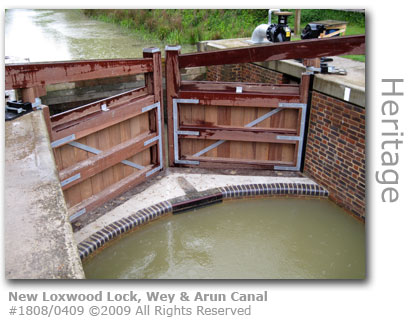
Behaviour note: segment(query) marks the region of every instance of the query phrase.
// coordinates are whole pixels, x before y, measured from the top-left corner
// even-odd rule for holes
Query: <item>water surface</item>
[[[22,9],[8,9],[5,14],[5,56],[10,56],[22,59],[27,58],[32,62],[99,59],[135,58],[142,57],[143,48],[154,46],[158,47],[163,51],[166,44],[156,40],[146,40],[137,34],[126,29],[112,24],[94,20],[87,17],[79,10],[44,10]],[[195,51],[195,46],[182,45],[182,53]]]
[[[316,199],[311,200],[297,199],[262,199],[231,201],[164,218],[148,225],[116,242],[88,261],[84,265],[87,278],[119,278],[180,279],[184,278],[199,279],[262,279],[316,279],[320,278],[341,279],[365,278],[365,226],[347,214],[341,209],[329,201]]]

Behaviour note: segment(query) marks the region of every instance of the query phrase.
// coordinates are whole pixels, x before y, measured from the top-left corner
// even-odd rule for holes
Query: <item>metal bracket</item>
[[[159,140],[159,136],[156,136],[144,142],[144,146],[146,146],[158,140]]]
[[[302,151],[303,145],[304,135],[306,116],[306,109],[307,105],[303,103],[279,103],[278,107],[249,123],[244,126],[249,128],[254,126],[286,108],[294,108],[301,109],[302,111],[300,129],[300,136],[277,136],[277,139],[284,140],[294,140],[298,141],[297,164],[295,167],[281,166],[274,166],[275,169],[284,170],[290,170],[299,171],[301,164]],[[194,154],[193,157],[198,157],[217,147],[227,141],[225,140],[220,140]]]
[[[86,208],[84,208],[80,210],[75,213],[69,217],[69,222],[72,222],[73,221],[82,215],[86,213]]]
[[[178,129],[177,134],[180,135],[190,135],[199,136],[200,134],[200,132],[198,131],[179,131]]]
[[[315,73],[326,74],[345,75],[347,74],[347,71],[345,69],[337,68],[333,66],[328,66],[314,67],[310,66],[306,68],[307,72],[309,72],[313,74]]]
[[[282,110],[282,108],[276,108],[267,113],[251,122],[245,125],[245,127],[252,127],[259,123],[263,121]],[[220,140],[216,142],[205,148],[193,155],[193,156],[198,157],[219,146],[225,142],[227,141],[225,140]]]
[[[157,116],[157,120],[158,136],[155,137],[149,140],[144,143],[145,146],[157,140],[158,140],[159,160],[159,166],[151,170],[146,173],[145,177],[147,177],[160,170],[163,169],[163,151],[162,146],[163,148],[162,141],[162,127],[161,110],[161,106],[160,102],[157,102],[152,105],[146,107],[141,110],[144,112],[146,112],[155,108],[156,108]]]
[[[155,103],[142,108],[142,112],[144,113],[148,111],[152,110],[156,108],[159,108],[160,110],[160,102],[157,102]]]
[[[60,139],[50,143],[52,148],[56,148],[62,145],[71,142],[69,141],[74,141],[76,139],[75,134],[72,134],[70,135]]]
[[[277,139],[284,140],[298,141],[297,162],[295,167],[283,166],[274,166],[274,169],[284,170],[291,171],[299,171],[301,167],[302,155],[304,136],[306,118],[307,104],[303,103],[279,103],[279,107],[286,108],[300,108],[302,113],[301,115],[300,132],[300,136],[277,136]]]
[[[174,140],[174,163],[178,164],[182,164],[199,165],[200,161],[183,160],[179,159],[179,143],[178,136],[181,135],[186,135],[187,132],[190,135],[198,135],[201,133],[194,131],[180,131],[179,129],[178,118],[178,103],[189,104],[198,104],[200,100],[196,99],[173,99],[173,120],[174,128],[173,126]]]
[[[102,153],[102,151],[75,141],[67,143],[72,146],[80,149],[94,154],[98,154]],[[145,167],[135,163],[128,160],[124,160],[120,162],[131,167],[141,170],[143,170]]]
[[[81,175],[82,174],[78,173],[76,174],[71,177],[66,179],[61,182],[61,187],[63,187],[68,184],[72,182],[81,178]]]

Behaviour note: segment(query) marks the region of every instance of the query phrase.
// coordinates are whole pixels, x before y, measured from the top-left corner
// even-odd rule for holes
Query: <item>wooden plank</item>
[[[141,118],[140,125],[140,130],[141,134],[150,132],[149,114],[141,114],[143,115],[139,116]],[[155,164],[157,163],[155,159],[152,158],[152,154],[150,150],[144,150],[141,152],[142,160],[142,165]],[[158,142],[155,142],[154,146],[158,146]],[[156,131],[155,136],[158,135]],[[150,147],[153,148],[153,146]]]
[[[88,198],[93,195],[92,188],[92,183],[91,179],[87,179],[80,184],[79,187],[81,195],[81,201]],[[86,151],[76,148],[73,149],[77,163],[84,161],[89,158],[89,154]],[[86,144],[86,139],[85,137],[77,141],[80,143]],[[65,179],[61,179],[61,175],[60,177],[60,181],[62,181]],[[64,190],[64,186],[62,189]]]
[[[87,179],[128,158],[135,154],[140,152],[150,147],[151,146],[144,146],[144,142],[157,136],[153,133],[146,134],[146,133],[136,138],[128,140],[105,151],[77,163],[59,172],[60,181],[62,181],[71,177],[79,173],[82,177],[63,187],[63,190],[67,189],[76,184]],[[122,179],[114,179],[116,182]]]
[[[82,106],[51,116],[51,124],[52,128],[59,126],[72,121],[77,121],[88,116],[92,114],[101,112],[102,105],[106,105],[107,108],[111,110],[119,107],[130,102],[134,99],[147,95],[147,87],[142,87],[123,93],[113,96],[91,103]]]
[[[166,76],[167,104],[167,114],[168,122],[167,120],[168,132],[168,160],[169,166],[173,166],[175,161],[174,148],[174,138],[173,99],[179,98],[178,97],[181,79],[180,77],[179,62],[180,46],[178,51],[171,48],[169,48],[173,50],[166,50],[166,68],[165,72]]]
[[[141,125],[144,121],[148,121],[149,117],[147,113],[146,114],[142,114],[137,116],[130,119],[130,127],[131,139],[135,139],[143,133],[143,131]],[[142,165],[143,161],[143,154],[142,156],[141,152],[130,157],[128,160],[135,163]],[[135,169],[133,169],[134,171],[135,173]]]
[[[57,171],[59,171],[63,169],[63,165],[62,161],[61,152],[60,148],[54,148],[53,150],[55,162],[56,164]]]
[[[41,106],[44,119],[46,124],[47,130],[49,136],[50,142],[51,140],[51,125],[50,114],[49,107],[45,105],[43,105]]]
[[[100,192],[70,208],[69,209],[69,217],[81,210],[84,209],[88,212],[98,207],[102,204],[116,197],[125,192],[136,185],[146,180],[146,173],[153,169],[155,165],[148,165],[144,170],[138,171],[130,175],[118,182],[114,184],[109,186]]]
[[[194,124],[198,124],[203,123],[205,116],[205,110],[203,105],[192,105],[192,123]],[[189,154],[194,154],[199,151],[203,149],[205,146],[205,142],[201,139],[195,139],[197,140],[192,140],[192,152]]]
[[[225,130],[207,130],[199,129],[200,135],[198,136],[185,135],[181,135],[184,139],[201,140],[224,140],[235,141],[258,142],[283,143],[288,144],[295,144],[295,141],[287,140],[277,139],[277,136],[283,134],[268,132],[257,132],[250,130],[244,129],[240,131],[236,130],[235,131]],[[242,149],[238,151],[242,153]],[[202,150],[200,149],[195,152]]]
[[[131,138],[131,133],[130,120],[126,120],[126,121],[119,123],[120,127],[121,143],[123,143],[127,141]],[[125,177],[134,172],[134,170],[132,167],[128,166],[124,165],[126,166],[123,166],[124,177]]]
[[[304,40],[278,43],[234,49],[229,49],[206,52],[184,54],[179,56],[179,67],[182,68],[204,66],[247,63],[291,59],[313,58],[351,54],[365,54],[365,35],[357,35],[355,36],[333,37],[334,38]]]
[[[193,108],[192,104],[180,104],[178,107],[179,125],[179,129],[182,124],[192,124],[193,122],[192,109]],[[193,145],[194,141],[190,140],[180,139],[179,140],[180,155],[192,155],[193,153]]]
[[[75,152],[72,146],[68,145],[65,145],[60,148],[59,148],[61,153],[62,165],[61,169],[63,169],[71,166],[77,162],[77,160],[75,156]],[[78,203],[82,201],[81,190],[80,186],[78,186],[65,191],[64,190],[64,195],[67,206],[67,207],[71,207]]]
[[[283,135],[297,135],[297,128],[282,128],[278,127],[264,128],[250,127],[246,128],[242,127],[237,127],[225,125],[221,125],[213,126],[209,125],[208,126],[206,122],[204,125],[184,125],[180,126],[180,130],[195,131],[204,131],[208,130],[210,131],[215,130],[242,131],[258,133],[270,132],[271,133],[277,133]],[[247,121],[251,122],[256,117],[252,117]],[[251,110],[257,110],[254,108],[248,108]]]
[[[203,162],[221,163],[233,165],[231,164],[240,164],[249,165],[266,168],[267,167],[271,167],[276,165],[285,166],[289,166],[293,165],[293,163],[288,161],[271,161],[255,160],[235,159],[218,157],[214,158],[210,157],[196,157],[190,156],[192,157],[185,157],[186,160],[191,160]]]
[[[270,144],[268,143],[254,143],[255,147],[255,153],[254,151],[255,157],[255,159],[264,161],[267,160],[272,160],[274,159],[269,159],[269,150]]]
[[[97,137],[99,146],[101,151],[106,151],[110,149],[111,147],[109,139],[109,128],[104,128],[104,129],[97,132]],[[101,171],[103,187],[103,189],[111,185],[115,182],[114,179],[114,174],[113,169],[112,167],[108,167],[103,171]]]
[[[155,98],[155,102],[162,102],[162,72],[161,53],[159,49],[155,52],[148,52],[144,51],[142,57],[152,59],[153,63],[152,72],[145,74],[145,80],[146,86],[151,86],[152,93]]]
[[[108,128],[110,144],[111,148],[110,150],[121,144],[120,123],[119,123]],[[115,182],[121,180],[124,176],[124,174],[123,165],[120,164],[118,165],[113,166],[113,177]]]
[[[113,110],[99,112],[83,118],[77,121],[73,121],[60,126],[54,127],[52,131],[52,141],[58,140],[70,135],[75,134],[75,140],[121,122],[141,114],[143,113],[143,107],[153,104],[153,96],[151,95],[138,99],[134,100],[126,105],[117,108]]]
[[[244,127],[245,123],[244,122],[244,108],[240,107],[230,107],[230,125],[240,127]],[[236,141],[238,140],[227,139],[227,137],[224,139],[219,139],[222,140],[229,140],[230,146],[230,151],[229,158],[240,158],[246,155],[244,153],[243,143],[239,142]],[[230,138],[236,136],[237,131],[232,135],[227,132],[226,132],[225,136],[227,136]],[[219,135],[222,132],[218,131]],[[244,135],[240,134],[238,134],[242,136]]]
[[[285,95],[277,94],[277,95],[258,93],[246,93],[240,94],[212,91],[214,92],[179,91],[179,99],[198,99],[200,104],[206,105],[223,106],[259,107],[268,107],[266,108],[278,107],[278,104],[283,102],[290,103],[299,103],[300,99],[299,94],[289,95]]]
[[[296,151],[298,144],[293,145],[289,144],[283,144],[280,146],[282,149],[281,156],[281,160],[286,161],[293,161],[293,164],[295,167],[296,163]]]
[[[58,62],[33,63],[23,64],[10,64],[5,66],[5,90],[11,89],[26,88],[41,86],[52,84],[111,77],[130,75],[148,72],[152,72],[153,64],[152,59],[118,59],[114,60],[88,60],[80,61]]]
[[[103,189],[103,177],[102,173],[98,174],[91,177],[92,194],[96,194],[102,191]],[[86,145],[96,149],[101,150],[99,144],[98,133],[95,133],[90,135],[86,136]],[[94,155],[95,154],[89,153],[88,152],[88,157],[93,157]]]
[[[251,158],[251,156],[255,157],[257,159],[264,159],[259,155],[257,158],[257,149],[258,147],[261,151],[260,147],[261,143],[249,143],[244,146],[244,151],[243,151],[246,155],[247,158]],[[250,123],[254,120],[256,119],[256,109],[254,108],[244,108],[244,116],[243,114],[244,125],[246,125]]]
[[[268,118],[261,122],[260,122],[254,126],[257,128],[259,128],[259,130],[263,130],[264,128],[264,132],[268,132],[268,130],[272,130],[269,128],[278,128],[276,127],[272,127],[271,125],[271,121],[275,121],[273,119],[277,118],[281,118],[283,110],[282,110]],[[268,160],[269,159],[268,154],[268,148],[273,145],[271,144],[266,145],[261,143],[256,143],[255,150],[256,159],[264,160]],[[256,108],[255,110],[256,114],[255,118],[258,118],[271,111],[265,108]]]
[[[302,73],[301,77],[301,81],[299,89],[300,89],[300,102],[303,103],[308,103],[309,93],[310,86],[311,82],[311,79],[312,75],[308,73]]]
[[[237,87],[241,87],[243,93],[261,93],[270,94],[293,95],[299,95],[299,85],[295,84],[276,85],[261,83],[253,83],[231,82],[223,82],[201,81],[182,81],[180,89],[182,91],[212,91],[230,93],[236,93]]]
[[[193,126],[190,128],[186,127],[182,127],[179,129],[184,130],[188,130],[197,131],[198,128],[207,129],[214,128],[217,123],[217,107],[215,106],[205,106],[204,115],[204,120],[203,124],[199,127],[200,126]],[[214,157],[218,156],[217,155],[217,150],[218,149],[214,148],[207,153],[207,156]],[[212,143],[214,142],[210,142],[206,144],[205,148],[206,147]]]
[[[217,109],[217,125],[231,125],[231,108],[229,107],[223,106],[219,106]],[[226,142],[222,144],[216,148],[217,152],[217,157],[229,158],[230,156],[230,142],[226,141]]]

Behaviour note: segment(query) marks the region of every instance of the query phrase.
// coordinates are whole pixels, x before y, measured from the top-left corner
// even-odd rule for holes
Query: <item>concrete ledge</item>
[[[85,278],[78,252],[73,237],[72,228],[68,221],[67,210],[57,173],[44,119],[41,111],[35,111],[10,122],[6,122],[5,129],[5,253],[5,275],[7,279],[78,279]]]

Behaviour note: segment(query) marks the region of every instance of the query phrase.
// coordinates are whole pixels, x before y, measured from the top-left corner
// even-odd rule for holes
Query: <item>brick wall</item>
[[[265,68],[255,64],[249,63],[244,64],[239,64],[225,65],[211,66],[207,68],[206,81],[244,82],[263,83],[284,84],[289,82],[288,78],[284,74],[277,72],[270,70],[272,69]]]
[[[332,200],[352,213],[359,218],[365,218],[365,109],[314,91],[312,96],[308,134],[305,157],[304,172],[316,181],[328,189]]]

